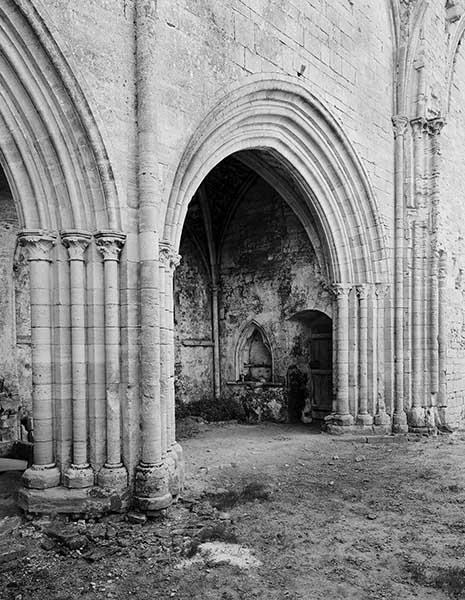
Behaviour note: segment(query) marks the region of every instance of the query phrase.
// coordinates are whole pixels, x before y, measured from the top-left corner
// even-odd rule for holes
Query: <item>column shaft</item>
[[[359,375],[359,395],[357,424],[364,426],[368,426],[372,424],[372,416],[368,414],[368,290],[366,285],[359,285],[356,289],[359,305],[359,316],[358,320],[359,326],[359,359],[358,363]]]
[[[55,465],[54,454],[53,413],[52,356],[51,290],[50,252],[55,242],[55,237],[41,231],[25,231],[18,234],[19,243],[25,247],[28,253],[30,273],[31,340],[32,344],[32,398],[34,433],[34,453],[33,466],[24,473],[23,482],[26,487],[44,489],[58,485],[60,478],[59,472]]]
[[[160,249],[160,265],[159,278],[160,284],[159,288],[160,308],[160,436],[162,456],[166,454],[168,447],[168,421],[169,417],[168,412],[168,395],[169,379],[168,344],[169,343],[166,289],[167,277],[166,270],[170,266],[166,264],[170,259],[165,257],[162,247]]]
[[[412,297],[412,380],[412,407],[416,409],[422,406],[421,388],[422,380],[422,354],[423,350],[422,343],[422,296],[421,289],[423,284],[422,275],[421,228],[421,223],[415,222],[413,228],[413,274]]]
[[[337,381],[336,414],[334,420],[336,424],[345,426],[353,424],[353,417],[349,411],[349,300],[350,286],[343,284],[334,284],[334,290],[337,301]]]
[[[377,326],[376,330],[377,336],[377,401],[376,414],[374,420],[375,425],[380,426],[386,426],[390,425],[390,419],[386,412],[385,395],[385,364],[384,360],[385,356],[385,299],[388,289],[387,285],[381,283],[376,285],[375,297],[376,297]]]
[[[407,117],[396,115],[392,120],[394,128],[395,148],[395,270],[395,302],[394,306],[395,338],[395,388],[393,426],[395,432],[407,432],[407,424],[404,406],[404,378],[403,359],[404,301],[403,297],[404,275],[404,224],[405,220],[404,199],[404,138],[408,122]]]
[[[168,345],[167,360],[169,373],[168,386],[168,441],[171,446],[176,443],[175,403],[175,344],[174,315],[174,297],[173,282],[174,268],[179,262],[180,258],[174,254],[174,263],[172,254],[170,267],[167,273],[167,280],[166,284],[167,294],[167,315],[168,337]]]
[[[124,234],[117,232],[99,232],[95,237],[97,245],[103,257],[104,263],[104,300],[105,304],[104,327],[105,353],[106,405],[107,453],[107,459],[98,476],[98,482],[102,487],[117,488],[123,488],[127,486],[127,473],[122,463],[121,456],[121,417],[120,394],[120,315],[119,276],[118,268],[119,254],[124,243],[125,238]]]
[[[438,292],[438,299],[439,303],[438,312],[438,364],[439,370],[438,393],[438,408],[443,409],[447,408],[447,382],[446,377],[447,345],[447,323],[446,319],[447,291],[446,279],[447,275],[447,257],[445,252],[441,251],[439,257]]]
[[[213,348],[214,383],[214,394],[216,399],[220,399],[221,389],[220,359],[220,349],[219,326],[218,297],[218,288],[215,283],[212,287],[212,326]]]
[[[84,253],[91,238],[91,234],[80,232],[62,232],[62,242],[68,248],[70,277],[71,354],[72,376],[72,431],[73,435],[72,448],[72,463],[71,467],[64,476],[64,483],[69,487],[88,487],[94,484],[94,474],[88,463],[88,431],[87,408],[87,372],[85,322],[85,292],[86,286]]]
[[[430,285],[430,301],[429,303],[430,313],[430,381],[431,401],[432,405],[436,405],[439,385],[439,349],[438,345],[439,331],[439,295],[438,278],[439,256],[437,251],[433,248],[431,260]]]

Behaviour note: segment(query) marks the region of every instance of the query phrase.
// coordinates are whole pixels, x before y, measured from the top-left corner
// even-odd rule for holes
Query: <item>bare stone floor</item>
[[[186,489],[183,499],[158,519],[147,521],[142,515],[112,516],[93,521],[21,520],[15,512],[12,492],[19,479],[16,472],[0,473],[0,533],[17,555],[9,558],[0,553],[0,598],[7,600],[133,598],[138,600],[158,598],[229,600],[259,598],[264,600],[379,599],[432,599],[465,598],[465,434],[458,433],[429,438],[416,436],[372,439],[332,437],[301,426],[271,425],[210,425],[191,423],[190,438],[182,440],[186,461]]]

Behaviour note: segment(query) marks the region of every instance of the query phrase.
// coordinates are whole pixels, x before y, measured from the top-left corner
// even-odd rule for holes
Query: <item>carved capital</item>
[[[63,244],[68,250],[69,260],[84,261],[84,253],[92,237],[90,233],[86,232],[72,230],[70,231],[61,231],[61,239]]]
[[[336,299],[341,299],[348,296],[352,288],[353,287],[349,284],[343,283],[334,283],[331,288],[334,295],[335,295]]]
[[[50,251],[54,245],[56,240],[56,236],[48,232],[37,230],[23,230],[18,235],[18,241],[21,246],[25,248],[27,257],[29,261],[50,261]]]
[[[166,242],[160,242],[159,259],[164,264],[166,268],[169,268],[173,270],[180,264],[181,256],[175,252],[173,248],[170,243]]]
[[[166,243],[162,242],[160,242],[159,251],[159,260],[162,265],[166,268],[170,268],[170,258],[172,253],[172,249],[170,245]]]
[[[423,117],[418,117],[416,118],[411,120],[410,122],[412,129],[414,133],[421,136],[425,133],[429,133],[429,123],[427,119]]]
[[[400,115],[396,115],[391,118],[394,131],[394,138],[404,136],[409,122],[408,117]]]
[[[385,283],[376,283],[375,286],[375,294],[378,299],[384,298],[386,297],[389,290],[389,285]]]
[[[124,245],[126,237],[124,233],[111,231],[101,231],[94,235],[96,244],[105,261],[118,261],[121,250]]]
[[[429,119],[427,123],[428,125],[428,132],[430,136],[439,136],[445,124],[445,121],[443,117],[439,116],[432,119]]]
[[[355,287],[355,288],[357,296],[360,300],[366,299],[368,296],[369,290],[369,286],[366,284],[360,284]]]

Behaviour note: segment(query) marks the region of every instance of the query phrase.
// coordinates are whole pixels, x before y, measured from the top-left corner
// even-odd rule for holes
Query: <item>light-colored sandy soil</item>
[[[50,541],[48,522],[24,523],[18,527],[14,538],[26,547],[26,554],[14,568],[0,573],[0,598],[8,600],[118,598],[200,600],[231,600],[257,598],[264,600],[302,599],[307,600],[444,599],[465,597],[465,439],[463,435],[379,439],[364,443],[359,439],[335,438],[301,426],[202,425],[197,436],[183,441],[187,470],[185,498],[163,518],[140,525],[106,519],[98,523],[60,524],[66,530],[78,529],[85,543],[82,548],[70,549]],[[259,566],[245,568],[201,558],[207,555],[197,548],[201,544],[235,544],[250,551]]]

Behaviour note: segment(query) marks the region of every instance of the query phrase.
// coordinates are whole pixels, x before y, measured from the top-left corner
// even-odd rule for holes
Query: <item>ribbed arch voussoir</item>
[[[316,224],[325,247],[331,275],[335,281],[368,282],[387,281],[387,264],[384,246],[384,233],[377,205],[367,176],[353,148],[341,127],[327,109],[301,84],[288,76],[252,76],[231,91],[213,107],[192,137],[180,161],[166,209],[164,237],[178,247],[189,202],[202,181],[214,166],[229,155],[246,150],[272,152],[278,156],[289,177],[298,185],[300,202],[306,203],[305,207],[292,206],[308,230],[310,224],[305,222],[305,214],[310,214]]]
[[[105,148],[85,98],[59,48],[30,0],[4,0],[0,6],[0,115],[3,125],[0,146],[1,163],[14,194],[22,226],[53,230],[65,228],[89,230],[122,228],[115,186]],[[14,165],[15,156],[24,164],[22,169]]]

